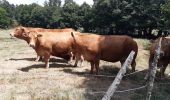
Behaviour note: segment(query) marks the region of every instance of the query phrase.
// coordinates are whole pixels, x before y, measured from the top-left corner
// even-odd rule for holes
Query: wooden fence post
[[[156,50],[156,52],[154,56],[153,62],[150,69],[148,70],[150,70],[149,77],[149,82],[147,95],[146,100],[150,100],[151,98],[152,91],[153,89],[154,81],[156,73],[158,60],[160,58],[161,46],[162,38],[160,38],[158,46]]]
[[[102,99],[103,100],[110,100],[111,96],[113,95],[116,90],[122,79],[122,78],[126,72],[126,70],[128,67],[132,62],[135,52],[133,51],[131,51],[131,52],[123,65],[119,71],[116,77],[111,85]]]

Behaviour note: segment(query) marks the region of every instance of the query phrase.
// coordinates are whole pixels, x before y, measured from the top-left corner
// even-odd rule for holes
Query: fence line
[[[125,74],[128,67],[132,62],[135,52],[133,51],[132,50],[125,62],[122,67],[119,71],[116,77],[113,82],[110,86],[106,93],[102,99],[103,100],[110,100],[111,96],[113,95],[117,88],[120,83],[120,82],[122,79],[124,74]]]
[[[146,88],[148,85],[148,84],[138,87],[134,88],[132,88],[124,90],[120,90],[114,92],[116,93],[122,93],[127,92],[134,91]],[[90,89],[88,90],[84,93],[95,94],[105,94],[106,92],[107,91],[102,91],[92,92],[93,88],[91,91]],[[165,85],[168,84],[169,86],[170,83],[155,83],[157,84],[161,84]],[[25,84],[19,84],[20,85],[18,86],[23,86],[21,85],[25,86]],[[4,85],[1,84],[0,86],[4,86],[2,87],[5,88]],[[28,93],[26,92],[19,92],[22,93]],[[104,89],[108,89],[106,88],[101,88]],[[14,85],[18,85],[18,84],[14,84]],[[1,90],[1,89],[0,88],[0,90]]]

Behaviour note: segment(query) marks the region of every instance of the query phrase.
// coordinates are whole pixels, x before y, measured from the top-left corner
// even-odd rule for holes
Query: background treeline
[[[170,0],[94,0],[94,5],[88,5],[86,2],[81,5],[76,4],[73,0],[65,0],[65,4],[61,5],[61,0],[53,0],[45,1],[43,6],[39,5],[35,3],[27,5],[14,5],[5,0],[0,0],[0,28],[4,28],[13,27],[19,25],[30,27],[54,28],[61,28],[68,27],[73,28],[77,30],[78,29],[84,32],[90,32],[104,34],[125,34],[138,37],[149,38],[153,38],[157,36],[169,33],[170,23]],[[155,33],[155,35],[152,34]]]

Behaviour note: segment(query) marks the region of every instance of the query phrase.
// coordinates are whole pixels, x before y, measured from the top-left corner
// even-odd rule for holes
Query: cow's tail
[[[71,31],[71,35],[73,38],[74,43],[77,43],[75,37],[74,33],[72,32]]]
[[[132,72],[134,72],[136,68],[136,59],[138,52],[138,46],[136,42],[136,41],[133,40],[132,45],[133,45],[133,49],[132,49],[135,53],[134,57],[132,61],[131,68],[132,66]]]

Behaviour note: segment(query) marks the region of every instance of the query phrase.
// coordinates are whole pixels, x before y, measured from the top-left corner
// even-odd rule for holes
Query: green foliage
[[[165,26],[166,29],[170,28],[170,0],[168,0],[165,4],[161,6],[161,9],[164,16],[164,20]]]
[[[6,10],[6,14],[9,19],[12,20],[17,20],[19,24],[23,25],[24,26],[43,27],[48,28],[57,28],[70,27],[76,29],[82,29],[86,32],[93,32],[107,34],[118,34],[135,35],[132,33],[137,33],[137,35],[146,37],[151,36],[151,31],[154,29],[160,29],[158,30],[168,29],[170,25],[170,0],[93,0],[94,4],[91,6],[86,3],[84,3],[81,5],[76,4],[73,0],[65,0],[65,4],[61,6],[61,0],[52,0],[46,1],[44,2],[44,6],[41,6],[35,3],[27,5],[16,5],[16,6],[11,4],[5,0],[0,0],[0,7],[1,7]]]
[[[95,0],[94,8],[93,13],[95,13],[94,24],[95,22],[96,27],[104,29],[111,27],[115,29],[114,31],[117,33],[126,33],[127,35],[128,31],[130,31],[134,32],[135,29],[147,31],[144,33],[149,34],[151,34],[151,30],[155,28],[159,28],[163,27],[162,15],[160,9],[160,5],[162,5],[164,0],[123,0]],[[147,30],[149,27],[150,31],[148,33]]]
[[[47,27],[47,25],[46,25],[48,22],[49,21],[47,17],[48,17],[48,13],[47,12],[43,7],[39,6],[38,6],[34,8],[31,13],[31,20],[28,22],[32,25],[31,26],[35,27],[39,26],[40,27]]]
[[[5,28],[9,26],[10,24],[10,18],[8,17],[6,12],[5,9],[4,9],[0,7],[0,28]]]
[[[79,8],[78,14],[80,19],[80,27],[83,27],[84,28],[84,32],[87,32],[92,30],[93,28],[92,21],[93,23],[92,10],[91,12],[92,8],[90,7],[91,6],[86,3],[83,3]]]
[[[16,7],[16,12],[17,10],[16,14],[17,12],[16,18],[19,23],[24,26],[30,26],[30,24],[32,24],[31,14],[34,8],[38,7],[40,5],[35,4],[32,4],[28,5],[20,5]]]
[[[62,15],[61,23],[61,27],[71,27],[75,29],[79,29],[77,28],[80,27],[80,23],[81,15],[80,17],[78,13],[79,9],[79,5],[78,5],[74,2],[70,2],[72,1],[65,3],[63,7],[62,6],[62,10],[61,17]]]
[[[26,26],[38,27],[49,28],[53,26],[51,26],[54,22],[58,22],[61,18],[61,8],[60,10],[61,1],[59,0],[55,1],[57,0],[50,0],[49,2],[45,2],[45,6],[43,7],[37,4],[24,5],[20,5],[16,7],[17,14],[16,18],[21,25]]]
[[[4,0],[0,0],[0,7],[4,8],[6,11],[8,17],[13,18],[15,17],[15,12],[14,9],[15,11],[15,6],[14,5],[9,3],[8,1]]]

